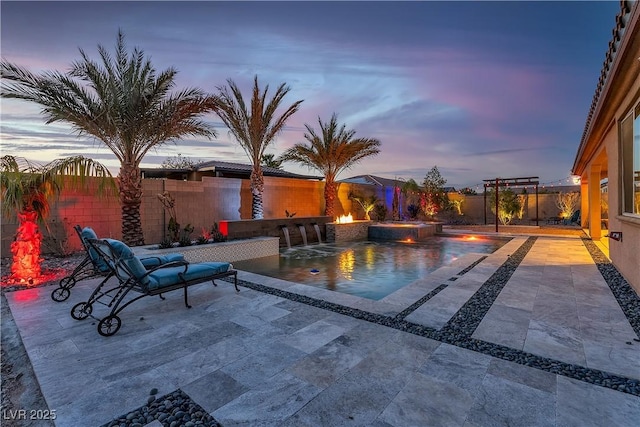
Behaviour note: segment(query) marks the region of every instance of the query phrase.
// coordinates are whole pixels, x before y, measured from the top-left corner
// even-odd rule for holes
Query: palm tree
[[[265,86],[264,91],[260,91],[256,74],[249,112],[241,93],[237,86],[231,79],[227,80],[228,86],[218,87],[219,93],[216,109],[217,114],[228,128],[230,132],[246,152],[252,163],[252,170],[250,175],[252,198],[252,219],[262,219],[264,215],[262,197],[264,186],[263,172],[261,163],[267,147],[283,129],[287,120],[297,111],[303,100],[297,101],[287,108],[280,116],[276,117],[276,113],[285,95],[291,90],[284,82],[279,86],[271,99],[265,104],[269,85]]]
[[[199,119],[200,115],[212,110],[214,97],[207,95],[199,89],[186,89],[172,94],[177,70],[170,68],[158,74],[149,59],[145,59],[144,52],[136,47],[128,57],[124,41],[124,35],[119,31],[114,57],[102,45],[98,46],[100,61],[93,61],[80,48],[81,60],[73,63],[69,73],[47,72],[37,75],[21,67],[2,60],[1,65],[2,81],[1,96],[29,101],[41,105],[47,124],[58,121],[67,122],[78,135],[91,135],[106,145],[115,155],[120,162],[118,181],[122,215],[122,235],[125,242],[132,246],[144,244],[140,215],[140,208],[142,197],[142,182],[139,164],[149,150],[187,135],[210,137],[215,136],[213,129]]]
[[[8,217],[17,214],[19,225],[15,241],[10,245],[13,256],[12,271],[12,280],[33,283],[40,275],[40,252],[42,237],[36,222],[44,222],[50,213],[50,202],[65,188],[82,190],[89,188],[88,177],[97,177],[97,194],[103,194],[109,192],[115,195],[116,189],[114,181],[107,168],[94,160],[78,156],[53,161],[43,166],[36,165],[22,158],[6,155],[0,158],[0,184],[3,216]]]
[[[282,167],[282,161],[276,158],[274,154],[270,153],[271,154],[263,154],[261,161],[261,165],[265,167],[268,167],[276,169],[281,169]]]
[[[347,130],[344,124],[339,127],[337,121],[337,116],[335,112],[328,123],[323,123],[319,116],[318,120],[322,135],[317,134],[309,125],[305,125],[307,132],[303,135],[310,143],[310,145],[299,143],[284,152],[280,158],[284,161],[291,161],[306,165],[323,173],[325,178],[325,215],[334,216],[334,202],[337,195],[337,185],[335,181],[338,174],[366,157],[375,155],[379,153],[380,140],[370,138],[354,138],[355,130]]]

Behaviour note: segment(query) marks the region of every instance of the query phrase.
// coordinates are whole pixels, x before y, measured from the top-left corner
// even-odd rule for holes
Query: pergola
[[[538,209],[538,193],[539,177],[521,177],[517,178],[498,178],[486,180],[483,180],[484,184],[484,223],[487,224],[486,206],[487,200],[487,188],[496,188],[495,195],[496,208],[495,219],[495,231],[498,232],[498,224],[499,188],[504,187],[525,186],[532,185],[535,187],[536,205],[536,226],[539,226]]]

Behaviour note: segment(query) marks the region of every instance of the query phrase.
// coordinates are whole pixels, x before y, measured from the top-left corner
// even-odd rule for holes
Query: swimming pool
[[[395,291],[468,253],[493,253],[510,240],[478,237],[448,237],[436,236],[420,242],[376,241],[365,241],[330,244],[319,244],[283,249],[279,255],[238,262],[234,262],[235,268],[267,276],[341,292],[375,300],[379,300]]]

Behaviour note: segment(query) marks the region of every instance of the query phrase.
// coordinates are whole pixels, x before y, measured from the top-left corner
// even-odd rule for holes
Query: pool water
[[[233,262],[235,268],[267,276],[341,292],[375,300],[379,300],[401,288],[468,253],[492,253],[507,243],[509,239],[454,237],[444,237],[438,236],[417,243],[376,241],[366,241],[330,244],[319,244],[283,249],[279,255],[237,262]]]

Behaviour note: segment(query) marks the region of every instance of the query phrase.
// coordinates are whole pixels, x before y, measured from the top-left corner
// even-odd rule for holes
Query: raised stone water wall
[[[291,246],[303,245],[302,231],[300,225],[304,227],[308,244],[314,244],[318,243],[318,239],[314,224],[318,225],[321,234],[322,242],[327,241],[326,237],[327,233],[325,224],[333,220],[327,216],[311,216],[309,217],[297,217],[254,220],[236,220],[228,221],[224,220],[219,222],[219,226],[222,233],[226,236],[228,240],[244,239],[262,236],[279,237],[279,247],[287,247],[287,243],[283,231],[284,226],[288,230]]]
[[[368,237],[368,229],[372,222],[364,220],[362,221],[354,221],[353,223],[341,224],[337,224],[333,222],[326,224],[327,242],[338,242],[360,240],[366,240]]]
[[[426,224],[422,223],[418,224],[395,224],[379,223],[377,224],[373,224],[368,227],[368,239],[373,240],[407,240],[418,241],[427,239],[437,233],[437,223]]]

